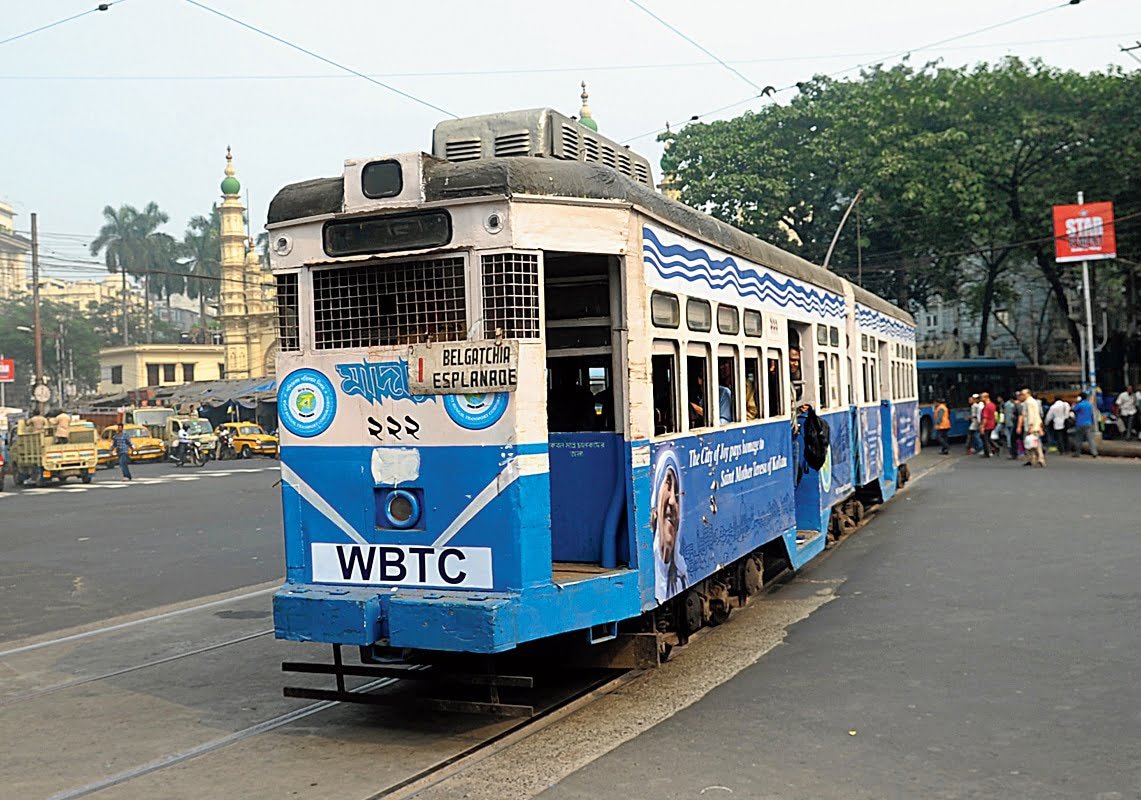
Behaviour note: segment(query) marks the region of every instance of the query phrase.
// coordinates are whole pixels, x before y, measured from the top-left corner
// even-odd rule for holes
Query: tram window
[[[296,351],[300,350],[298,276],[296,272],[276,275],[277,321],[279,349],[284,352]]]
[[[687,395],[690,429],[704,428],[710,425],[708,412],[709,408],[708,375],[708,361],[707,357],[688,355],[687,360]]]
[[[747,356],[744,360],[745,411],[746,420],[752,421],[759,418],[763,400],[760,389],[760,356]]]
[[[761,312],[754,310],[744,310],[744,331],[746,336],[753,337],[759,337],[763,336],[762,325],[763,321]]]
[[[676,296],[660,292],[653,292],[651,296],[651,312],[653,324],[660,327],[671,328],[678,328],[680,323],[680,310],[679,301]]]
[[[830,391],[830,405],[833,407],[839,407],[839,391],[840,375],[839,364],[839,355],[833,354],[830,357],[831,378]]]
[[[822,345],[828,345],[828,331],[827,326],[821,325],[816,325],[816,334],[817,344]]]
[[[785,413],[783,405],[784,396],[783,385],[783,361],[780,350],[768,349],[766,359],[767,391],[768,417],[774,417],[781,416]]]
[[[735,355],[728,356],[719,356],[717,360],[718,368],[718,422],[722,425],[727,425],[739,420],[736,407],[737,391],[737,361]]]
[[[709,302],[692,298],[687,300],[687,325],[690,330],[701,332],[707,332],[711,330],[712,324],[712,310]]]
[[[855,374],[853,372],[853,363],[851,357],[847,357],[847,401],[849,406],[854,405],[855,404],[854,395]]]
[[[818,398],[820,406],[824,407],[828,405],[828,390],[827,357],[823,354],[818,357],[817,364]]]
[[[863,403],[867,403],[871,402],[871,392],[870,387],[871,385],[869,369],[869,359],[865,356],[861,358],[862,364],[862,390],[861,394]]]
[[[721,334],[732,336],[738,334],[740,327],[740,323],[738,311],[735,307],[724,305],[718,305],[717,312],[717,323],[718,329]]]
[[[829,328],[829,337],[830,345],[834,347],[839,347],[839,331],[838,327],[833,326]]]
[[[394,197],[400,194],[403,188],[402,174],[399,162],[392,160],[386,160],[369,163],[363,168],[361,176],[362,191],[365,196],[372,199]]]
[[[869,359],[870,380],[871,398],[872,401],[878,401],[879,397],[879,387],[877,379],[877,367],[874,359]]]
[[[654,354],[652,358],[652,377],[654,424],[655,435],[663,435],[679,431],[676,397],[677,376],[676,371],[676,357],[672,354]]]
[[[609,356],[580,356],[548,359],[547,371],[548,393],[548,430],[556,432],[614,431],[614,417],[613,389],[610,375]]]

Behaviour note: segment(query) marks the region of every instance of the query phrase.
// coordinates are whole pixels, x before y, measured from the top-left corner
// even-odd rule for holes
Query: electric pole
[[[32,273],[34,354],[36,372],[33,391],[38,393],[38,387],[42,386],[44,374],[39,289],[38,219],[34,211],[30,216],[31,220]],[[44,412],[45,402],[37,398],[37,411],[41,416]]]

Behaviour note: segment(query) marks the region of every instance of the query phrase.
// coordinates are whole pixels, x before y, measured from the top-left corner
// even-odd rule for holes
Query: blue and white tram
[[[886,501],[904,480],[918,444],[913,320],[907,313],[835,275],[653,191],[646,161],[556,111],[539,109],[442,123],[435,131],[433,152],[347,161],[342,176],[287,186],[271,203],[268,225],[278,301],[281,459],[287,576],[274,601],[275,634],[285,639],[361,646],[367,652],[500,653],[559,634],[581,635],[583,646],[634,630],[681,642],[696,628],[724,617],[733,599],[755,592],[772,573],[809,562],[861,500]],[[820,470],[807,466],[797,415],[807,405],[829,422],[831,450]]]

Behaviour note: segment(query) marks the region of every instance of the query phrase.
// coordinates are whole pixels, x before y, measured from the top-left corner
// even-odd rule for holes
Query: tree
[[[905,64],[889,69],[873,68],[851,82],[819,77],[799,86],[800,92],[787,106],[770,106],[730,121],[688,126],[673,137],[662,163],[663,172],[675,174],[685,202],[820,263],[849,200],[862,188],[858,237],[851,222],[842,234],[832,264],[852,278],[854,263],[863,262],[867,288],[905,304],[911,299],[923,306],[930,296],[967,303],[981,320],[977,352],[986,353],[997,299],[1027,280],[1011,271],[1016,264],[1037,263],[1076,347],[1079,335],[1067,302],[1068,274],[1054,264],[1048,215],[1052,204],[1071,202],[1077,188],[1098,186],[1101,198],[1118,197],[1119,214],[1141,206],[1136,109],[1141,101],[1141,77],[1116,71],[1082,75],[1012,58],[992,66],[953,70],[932,63],[917,69]]]
[[[187,287],[188,297],[199,300],[199,316],[203,343],[208,343],[209,339],[205,337],[209,327],[206,315],[207,299],[218,299],[221,274],[221,245],[220,234],[221,220],[218,205],[213,204],[209,217],[197,215],[189,221],[183,240],[183,253],[188,270]]]
[[[126,273],[143,277],[145,314],[143,318],[144,342],[152,342],[152,315],[150,311],[150,302],[152,294],[152,274],[157,280],[153,282],[160,298],[182,290],[185,278],[178,274],[181,270],[177,244],[173,238],[157,229],[169,221],[169,216],[152,201],[145,206],[141,212],[132,206],[125,205],[116,210],[111,206],[106,206],[103,211],[105,223],[90,247],[92,254],[98,256],[102,251],[109,271],[123,274],[122,312],[125,319],[129,313],[126,285]],[[130,343],[127,329],[124,325],[124,344]]]
[[[108,272],[122,274],[122,287],[121,306],[123,323],[122,330],[123,344],[128,346],[130,339],[127,321],[129,300],[126,277],[131,265],[137,263],[141,254],[136,235],[136,219],[139,213],[132,206],[124,205],[117,210],[108,204],[102,211],[105,221],[96,239],[90,244],[90,251],[94,257],[103,253]]]

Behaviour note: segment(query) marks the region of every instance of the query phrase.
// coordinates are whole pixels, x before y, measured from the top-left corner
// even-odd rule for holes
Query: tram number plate
[[[393,585],[427,587],[489,589],[493,587],[491,548],[471,547],[441,547],[387,544],[371,545],[324,543],[312,543],[311,550],[314,582],[322,583],[366,585]]]
[[[519,367],[519,344],[517,340],[445,343],[412,346],[408,361],[408,380],[409,392],[414,395],[473,394],[510,392],[517,388]]]

